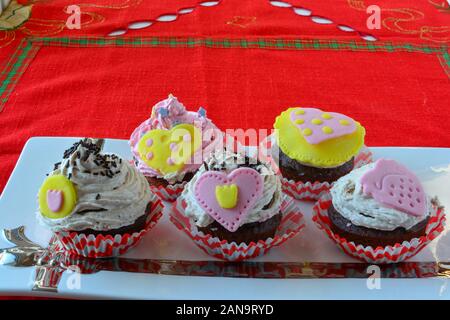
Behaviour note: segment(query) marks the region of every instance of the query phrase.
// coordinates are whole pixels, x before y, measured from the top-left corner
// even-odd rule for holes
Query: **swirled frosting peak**
[[[48,176],[62,176],[69,180],[76,190],[76,203],[69,214],[61,218],[49,218],[38,211],[37,216],[40,222],[54,231],[61,230],[69,230],[78,231],[88,229],[101,231],[114,229],[133,224],[136,220],[146,212],[147,205],[152,200],[147,180],[131,164],[114,154],[102,153],[104,139],[94,139],[86,138],[75,143],[72,147],[65,151],[62,161],[56,164],[54,169]]]

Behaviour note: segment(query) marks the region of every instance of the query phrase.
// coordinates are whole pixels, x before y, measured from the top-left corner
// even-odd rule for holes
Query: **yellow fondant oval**
[[[58,219],[63,218],[69,215],[73,210],[76,204],[77,200],[77,193],[73,183],[69,179],[63,175],[57,174],[59,175],[52,175],[46,178],[40,189],[38,193],[39,208],[42,215],[48,218],[53,219]],[[53,193],[57,194],[60,198],[61,203],[55,211],[51,210],[51,206],[48,202],[49,198],[49,193]]]

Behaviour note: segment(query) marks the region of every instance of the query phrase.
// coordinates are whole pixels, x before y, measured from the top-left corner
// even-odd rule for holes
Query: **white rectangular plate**
[[[74,274],[65,271],[58,287],[58,297],[68,297],[176,299],[335,299],[443,298],[450,298],[447,279],[381,279],[381,289],[368,290],[366,279],[258,279],[176,276],[103,271],[90,275],[81,275],[79,288],[73,289]],[[78,138],[61,138],[39,137],[30,139],[26,145],[0,199],[0,229],[10,229],[25,224],[27,237],[45,247],[51,234],[35,222],[36,192],[47,174],[60,159],[63,152]],[[437,196],[446,208],[450,208],[450,148],[415,148],[373,147],[374,159],[382,157],[398,160],[415,172],[422,181],[427,194]],[[359,262],[343,254],[311,221],[312,203],[298,203],[306,218],[306,228],[298,235],[280,247],[273,249],[266,255],[254,261],[313,262]],[[215,260],[203,252],[184,234],[174,227],[168,219],[167,212],[157,225],[143,240],[140,245],[124,256],[131,258],[189,260]],[[31,290],[34,278],[34,267],[24,268],[0,266],[0,295],[43,295]],[[450,239],[446,230],[411,261],[450,261]],[[131,154],[126,140],[107,139],[104,151],[117,153],[126,159],[131,159]],[[0,249],[11,245],[4,239],[0,239]]]

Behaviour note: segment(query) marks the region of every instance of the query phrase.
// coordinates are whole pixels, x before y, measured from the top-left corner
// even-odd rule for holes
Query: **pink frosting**
[[[201,166],[202,162],[196,160],[204,158],[212,152],[221,139],[220,135],[220,130],[208,119],[200,115],[196,112],[187,111],[184,105],[178,101],[176,97],[170,95],[167,99],[161,101],[154,105],[152,112],[151,117],[139,125],[133,132],[129,141],[134,158],[138,161],[137,167],[145,176],[162,177],[164,176],[157,170],[149,167],[140,157],[137,147],[141,137],[149,131],[155,129],[163,129],[170,130],[173,126],[184,123],[187,124],[192,124],[201,129],[204,139],[202,143],[202,147],[199,151],[202,155],[195,154],[196,163],[190,164],[186,164],[182,170],[178,173],[181,180],[184,175],[188,172],[192,172],[196,170]],[[214,131],[214,139],[206,139],[206,135],[210,134]],[[161,116],[161,113],[166,114]]]
[[[426,195],[420,182],[416,176],[405,167],[393,160],[380,159],[376,161],[374,167],[363,175],[360,180],[364,194],[372,196],[377,202],[417,217],[425,215],[427,207],[426,202]]]
[[[295,108],[290,115],[291,120],[301,131],[305,129],[309,129],[313,132],[309,135],[302,135],[309,144],[318,144],[324,141],[353,133],[356,129],[356,125],[353,119],[340,113],[330,112],[325,112],[319,109],[313,108]],[[321,122],[316,124],[312,122],[315,119]],[[322,130],[326,127],[327,130],[332,129],[327,133]],[[299,109],[303,111],[303,114],[298,114]],[[341,120],[346,121],[344,125],[340,123]],[[328,117],[323,117],[325,113]],[[301,124],[296,122],[301,121]]]
[[[231,232],[233,232],[237,230],[256,202],[262,196],[264,184],[263,178],[256,170],[249,168],[240,168],[233,170],[228,176],[225,172],[212,171],[208,171],[201,175],[197,181],[194,189],[195,197],[200,206],[214,219],[218,222],[225,228]],[[215,191],[217,186],[229,185],[234,183],[238,188],[238,198],[236,206],[231,209],[222,208],[219,204],[216,198]]]

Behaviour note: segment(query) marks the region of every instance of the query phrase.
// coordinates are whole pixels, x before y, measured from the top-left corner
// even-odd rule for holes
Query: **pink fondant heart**
[[[263,178],[256,170],[249,168],[238,168],[228,175],[224,172],[212,171],[208,171],[199,177],[194,189],[195,197],[199,204],[208,214],[225,228],[232,232],[237,230],[256,202],[262,196],[263,190]],[[215,192],[217,186],[225,185],[236,184],[238,188],[238,198],[236,206],[231,209],[225,209],[220,206],[216,199]]]
[[[356,129],[355,121],[351,118],[342,114],[333,112],[325,112],[319,109],[313,108],[295,108],[290,115],[290,119],[300,131],[307,129],[311,130],[311,133],[307,135],[303,134],[304,139],[310,144],[317,144],[330,139],[353,133]],[[312,122],[315,120],[321,120],[317,123]],[[329,127],[324,130],[324,127]],[[342,120],[344,124],[341,123]],[[331,131],[326,131],[331,129]]]
[[[426,214],[426,195],[420,182],[416,176],[406,168],[393,160],[380,159],[376,161],[374,167],[363,175],[360,180],[364,194],[370,195],[379,202],[385,205],[414,216],[421,216]]]
[[[63,193],[59,190],[48,190],[47,193],[47,204],[49,209],[54,212],[58,212],[61,208],[63,204]]]

